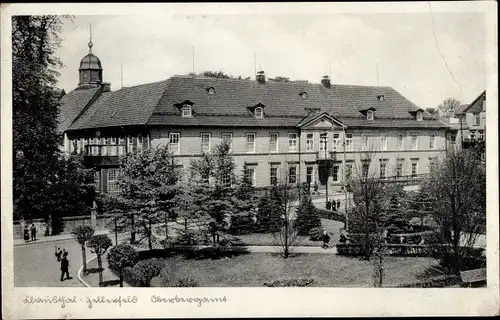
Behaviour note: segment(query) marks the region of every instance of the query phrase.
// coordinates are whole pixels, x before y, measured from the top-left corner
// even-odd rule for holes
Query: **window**
[[[220,181],[222,186],[226,187],[230,187],[231,185],[231,175],[226,173],[223,173],[221,177],[221,181]]]
[[[332,174],[333,180],[334,182],[338,182],[339,180],[339,167],[340,169],[339,165],[333,165],[332,170]]]
[[[270,133],[270,152],[274,152],[274,153],[278,152],[278,133]]]
[[[479,126],[480,124],[480,113],[475,113],[473,114],[474,116],[474,124],[475,126]]]
[[[368,120],[373,120],[374,118],[374,114],[373,110],[368,110],[366,114],[367,121]]]
[[[137,137],[128,137],[128,152],[131,153],[136,153],[137,149]]]
[[[345,177],[346,181],[349,181],[351,179],[352,175],[352,171],[353,165],[351,164],[346,164],[345,169]]]
[[[305,92],[303,92],[300,94],[303,99],[307,99],[307,93]]]
[[[209,152],[210,150],[210,140],[211,134],[209,133],[202,133],[201,136],[201,151],[204,152]]]
[[[107,173],[107,180],[108,178],[107,185],[108,193],[119,192],[120,190],[119,184],[118,183],[119,169],[109,169]]]
[[[76,152],[77,148],[77,143],[76,139],[72,139],[74,140],[70,140],[70,153],[72,153]]]
[[[295,133],[290,133],[289,136],[289,152],[296,152],[297,150],[297,134]]]
[[[416,134],[412,134],[411,137],[411,146],[412,150],[418,150],[418,135]]]
[[[333,150],[337,150],[339,146],[340,142],[340,135],[338,133],[334,133],[333,136]]]
[[[81,139],[77,139],[77,144],[76,151],[79,155],[81,153],[82,147],[82,141]]]
[[[288,182],[291,184],[295,184],[297,181],[297,177],[296,168],[295,166],[291,166],[290,168],[289,166],[288,178]]]
[[[418,121],[422,121],[423,119],[423,113],[420,111],[419,110],[416,114],[416,120]]]
[[[271,167],[270,170],[270,184],[273,185],[277,183],[277,178],[278,168],[276,167]]]
[[[418,163],[416,162],[412,162],[411,167],[411,175],[412,177],[416,177],[418,173]]]
[[[346,146],[346,150],[348,151],[352,151],[353,147],[353,134],[351,133],[347,133],[346,136],[346,142],[345,140]]]
[[[88,154],[89,152],[88,147],[87,147],[89,144],[89,140],[88,138],[84,138],[83,143],[83,149],[85,154]]]
[[[229,152],[233,151],[232,150],[232,133],[222,133],[222,141],[229,143]]]
[[[479,138],[478,136],[479,140],[484,140],[484,131],[483,130],[479,130],[478,132],[479,134]]]
[[[307,166],[306,169],[306,180],[307,184],[311,185],[310,184],[312,183],[313,173],[313,169],[315,169],[311,166]]]
[[[263,111],[262,107],[258,107],[256,108],[255,109],[255,117],[258,118],[263,118]]]
[[[435,144],[435,134],[431,134],[430,137],[430,143],[429,147],[431,150],[435,149],[436,145]]]
[[[108,155],[108,150],[110,147],[106,146],[110,144],[110,139],[106,137],[104,137],[103,136],[102,141],[103,146],[101,146],[101,155],[106,156]],[[109,153],[110,155],[110,152]]]
[[[320,142],[319,151],[323,151],[327,150],[328,138],[327,133],[321,133],[320,136]]]
[[[470,131],[470,138],[471,140],[475,140],[475,131]]]
[[[429,168],[431,174],[435,170],[437,166],[437,162],[436,158],[430,158],[429,161]]]
[[[362,134],[361,136],[362,144],[361,146],[362,150],[366,151],[368,148],[368,135],[366,134]]]
[[[211,87],[207,89],[209,95],[211,95],[215,94],[215,89],[212,87]]]
[[[112,156],[116,156],[117,154],[117,138],[115,137],[111,137],[110,140],[110,145],[111,143],[110,150],[110,155]]]
[[[396,164],[396,177],[401,177],[403,174],[403,169],[404,161],[402,160],[398,160]]]
[[[100,192],[100,173],[101,172],[97,171],[95,172],[94,173],[94,187],[96,192]]]
[[[247,134],[246,137],[246,152],[249,153],[255,153],[255,134]]]
[[[179,154],[180,152],[180,143],[179,145],[180,138],[180,134],[178,133],[169,133],[169,151],[173,154]]]
[[[383,133],[380,135],[381,139],[381,148],[383,151],[387,151],[388,147],[387,133]]]
[[[247,181],[250,181],[252,186],[255,186],[255,168],[245,168],[245,178],[249,180]]]
[[[384,160],[383,162],[380,162],[380,177],[381,179],[385,179],[387,177],[386,173],[387,169],[387,164]]]
[[[362,173],[363,177],[366,177],[368,175],[369,169],[369,162],[365,161],[363,161],[362,166]]]
[[[397,149],[399,150],[403,150],[404,148],[404,138],[403,134],[398,134],[397,137]]]
[[[312,133],[308,133],[306,136],[306,151],[313,151],[314,149],[314,135]]]
[[[91,145],[92,143],[91,151],[92,155],[99,155],[99,148],[100,147],[96,146],[99,142],[99,138],[91,138],[90,141]]]
[[[192,109],[190,105],[188,105],[186,104],[182,106],[181,113],[182,117],[191,117],[192,115]]]
[[[120,155],[124,155],[125,153],[125,138],[123,137],[119,137],[118,142],[119,145],[118,150],[118,154]]]

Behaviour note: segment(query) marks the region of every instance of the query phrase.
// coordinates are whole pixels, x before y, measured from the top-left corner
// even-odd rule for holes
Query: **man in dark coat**
[[[323,234],[323,248],[325,248],[325,249],[329,247],[330,236],[329,236],[327,231],[325,230]]]
[[[60,280],[63,281],[64,281],[64,275],[66,275],[66,279],[71,279],[69,275],[69,261],[67,258],[68,254],[69,253],[65,252],[62,257],[61,262],[61,276]]]
[[[29,231],[27,226],[25,226],[24,233],[24,238],[25,242],[28,242],[29,240]]]
[[[36,228],[34,224],[32,224],[31,229],[31,239],[32,241],[36,241]]]

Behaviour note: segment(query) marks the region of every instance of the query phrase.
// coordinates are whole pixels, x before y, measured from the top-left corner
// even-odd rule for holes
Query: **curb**
[[[86,287],[90,288],[91,286],[86,282],[82,279],[81,274],[83,270],[83,264],[79,269],[77,275],[79,281]],[[86,261],[87,266],[92,260],[93,260],[97,258],[97,256],[95,256]]]

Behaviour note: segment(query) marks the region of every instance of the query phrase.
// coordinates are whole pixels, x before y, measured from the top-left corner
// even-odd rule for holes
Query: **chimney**
[[[258,83],[263,84],[266,82],[266,79],[264,71],[258,71],[256,76],[256,80]]]
[[[110,87],[110,83],[104,83],[104,82],[99,85],[101,85],[102,93],[109,92],[111,91]]]
[[[330,79],[328,75],[326,75],[322,77],[321,82],[325,88],[330,88],[331,86],[331,84]]]

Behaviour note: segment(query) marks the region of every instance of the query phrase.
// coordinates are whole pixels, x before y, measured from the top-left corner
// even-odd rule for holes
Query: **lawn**
[[[298,278],[311,278],[315,281],[309,286],[326,287],[371,287],[373,283],[372,277],[373,269],[372,262],[359,259],[327,254],[298,254],[285,260],[279,254],[265,253],[251,253],[228,258],[215,260],[209,259],[198,260],[194,259],[187,259],[182,255],[176,255],[164,259],[166,266],[164,271],[169,282],[173,283],[182,278],[191,278],[195,280],[203,287],[263,287],[265,282],[281,279]],[[424,279],[427,270],[437,265],[437,260],[430,258],[387,257],[384,265],[385,271],[384,286],[394,286],[398,284],[411,282]],[[162,286],[161,276],[153,279],[152,286]]]
[[[249,246],[268,245],[276,245],[277,243],[275,238],[272,233],[250,233],[252,234],[240,235],[234,236],[241,240],[244,244]],[[321,219],[323,228],[329,232],[331,239],[332,244],[336,243],[340,237],[340,233],[339,229],[344,227],[344,223],[342,222],[331,220]],[[321,241],[311,241],[308,236],[298,236],[296,241],[293,245],[302,246],[321,246]]]

